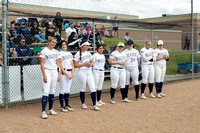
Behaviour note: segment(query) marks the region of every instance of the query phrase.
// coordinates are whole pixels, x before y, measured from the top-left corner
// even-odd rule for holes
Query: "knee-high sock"
[[[125,89],[124,88],[120,88],[121,94],[122,95],[122,99],[125,99]]]
[[[59,95],[59,99],[61,107],[61,109],[64,105],[63,106],[64,99],[64,95],[60,93]]]
[[[48,96],[42,96],[42,101],[41,99],[42,107],[42,112],[45,111],[47,102],[48,102]]]
[[[155,85],[157,94],[160,93],[160,83],[156,82]]]
[[[101,93],[102,91],[101,90],[97,90],[97,101],[101,100]]]
[[[147,84],[142,83],[141,86],[141,94],[144,93],[146,85]]]
[[[162,92],[163,82],[160,82],[159,93],[161,93]]]
[[[96,104],[96,92],[92,92],[91,95],[91,97],[93,104],[94,107]]]
[[[80,97],[82,104],[85,103],[85,92],[80,92]]]
[[[110,88],[110,93],[111,99],[114,98],[115,93],[116,89],[112,88]]]
[[[128,93],[129,85],[126,85],[124,89],[125,98],[128,98]]]
[[[153,90],[153,83],[149,83],[149,92],[150,94]]]
[[[140,98],[139,97],[139,85],[135,85],[134,87],[135,89],[136,99]]]
[[[49,109],[50,111],[53,107],[54,95],[55,94],[49,94]]]
[[[69,104],[69,93],[65,93],[67,94],[64,94],[65,104],[65,106],[68,106]]]

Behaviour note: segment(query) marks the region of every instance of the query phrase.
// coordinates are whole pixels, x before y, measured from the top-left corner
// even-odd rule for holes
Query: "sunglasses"
[[[24,41],[20,41],[24,43],[26,42]]]

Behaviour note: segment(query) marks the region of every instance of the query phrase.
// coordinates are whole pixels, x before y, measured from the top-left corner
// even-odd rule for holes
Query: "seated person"
[[[53,23],[51,22],[47,23],[49,24],[46,29],[46,36],[45,37],[47,41],[49,36],[54,36],[55,28],[53,27]]]
[[[18,27],[17,31],[17,35],[18,33],[20,36],[20,38],[25,38],[27,43],[30,44],[32,43],[33,36],[31,35],[29,30],[25,27],[25,23],[23,21],[20,25],[20,27]]]
[[[100,34],[101,36],[110,37],[109,35],[109,31],[108,33],[107,29],[104,28],[104,25],[102,25],[100,30]]]
[[[9,66],[13,66],[20,65],[20,60],[17,58],[12,58],[10,59],[9,60]],[[10,57],[18,57],[17,54],[18,53],[14,50],[11,50],[10,53]]]
[[[30,64],[31,65],[35,65],[40,64],[40,60],[39,55],[40,57],[40,51],[37,51],[34,55],[34,57],[39,57],[37,58],[33,58]]]
[[[124,38],[124,44],[126,44],[126,46],[129,41],[132,42],[133,42],[133,38],[129,37],[129,32],[127,32]]]
[[[86,29],[85,30],[83,25],[81,25],[79,30],[78,33],[78,38],[82,38],[82,40],[86,40],[87,42],[88,38],[88,35]]]
[[[7,47],[10,51],[10,49],[15,49],[15,45],[13,41],[14,37],[15,36],[10,35],[12,36],[9,36],[8,43],[7,42]]]
[[[64,30],[66,30],[69,26],[69,22],[70,21],[66,20],[64,22]]]
[[[12,36],[15,38],[17,38],[17,31],[15,25],[16,24],[11,24],[9,31],[11,37]]]
[[[44,43],[48,42],[45,40],[45,34],[43,33],[42,32],[38,27],[38,23],[37,22],[33,22],[33,26],[30,30],[31,35],[37,39],[39,41],[43,43]]]
[[[78,36],[78,35],[75,28],[74,27],[73,23],[70,23],[69,28],[67,28],[65,32],[66,32],[66,40],[68,40],[68,44],[72,43],[73,41],[77,40]],[[69,46],[69,50],[71,47],[71,49],[78,48],[79,47],[78,43],[73,44],[75,45]]]
[[[60,43],[62,39],[61,39],[60,35],[56,29],[53,33],[53,35],[51,35],[51,36],[56,38],[57,42],[55,47],[53,48],[57,49],[59,44]]]
[[[103,46],[104,50],[103,53],[105,57],[105,69],[109,69],[109,65],[108,61],[109,57],[109,53],[107,49],[107,45],[105,43]]]
[[[25,45],[26,43],[25,39],[23,38],[21,38],[20,41],[19,45],[16,47],[16,50],[18,57],[25,57],[22,59],[20,59],[20,65],[25,65],[30,64],[31,60],[31,59],[27,57],[32,56],[32,52],[29,47]]]
[[[92,33],[91,32],[91,28],[89,24],[87,23],[86,22],[86,27],[85,28],[88,34]]]

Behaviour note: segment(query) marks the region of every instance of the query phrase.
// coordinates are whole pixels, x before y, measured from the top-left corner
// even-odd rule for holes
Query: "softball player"
[[[60,59],[59,53],[58,51],[54,49],[54,48],[56,44],[56,38],[52,37],[49,37],[48,40],[48,47],[44,48],[41,52],[40,57],[41,70],[43,75],[43,88],[44,90],[42,98],[42,110],[41,117],[45,119],[46,118],[48,117],[45,111],[47,102],[49,97],[49,109],[48,114],[52,115],[56,115],[57,114],[53,109],[54,94],[55,92],[57,81],[60,81],[61,77],[60,72],[59,66],[60,68],[59,57]]]
[[[153,61],[157,60],[156,59],[156,55],[155,57],[154,51],[151,47],[151,43],[150,41],[146,41],[145,43],[145,47],[141,49],[140,54],[141,54],[142,62],[142,76],[141,93],[141,97],[142,99],[146,99],[146,95],[145,97],[144,93],[147,82],[148,77],[149,79],[149,93],[151,98],[155,98],[154,94],[153,93],[154,74],[154,70]]]
[[[114,104],[116,103],[114,99],[115,92],[117,87],[118,81],[120,82],[120,89],[122,97],[122,101],[125,102],[130,103],[130,101],[126,98],[125,97],[125,92],[124,94],[125,89],[125,85],[126,77],[125,67],[127,63],[127,59],[126,54],[127,53],[123,52],[124,47],[124,43],[123,42],[119,42],[117,46],[118,46],[116,51],[112,52],[110,55],[109,59],[109,63],[112,65],[111,70],[111,86],[110,91],[111,99],[111,103]]]
[[[125,98],[129,97],[128,96],[128,92],[130,81],[130,77],[132,80],[134,85],[135,91],[136,96],[135,101],[139,100],[139,81],[138,83],[139,71],[138,66],[140,63],[140,57],[141,57],[139,53],[139,51],[134,48],[135,46],[135,44],[128,43],[127,47],[128,47],[124,52],[126,53],[127,59],[127,64],[125,70],[126,68],[126,79],[125,94]]]
[[[155,75],[156,83],[155,83],[157,95],[155,95],[159,98],[167,96],[163,93],[162,92],[162,88],[165,75],[166,71],[166,61],[170,60],[169,59],[169,55],[168,50],[167,50],[163,48],[164,44],[162,40],[159,40],[157,44],[158,48],[155,49],[156,59],[154,66],[155,70]]]
[[[63,41],[60,42],[60,46],[61,52],[60,50],[61,62],[61,72],[62,70],[60,85],[60,91],[59,98],[61,107],[61,111],[63,112],[67,112],[68,110],[70,111],[74,110],[69,106],[69,94],[72,81],[72,79],[74,75],[74,70],[73,57],[71,53],[69,52],[67,52],[67,42],[63,40]],[[63,101],[65,101],[65,105],[64,107]]]
[[[77,68],[79,68],[78,74],[78,78],[80,83],[80,98],[82,103],[82,107],[83,109],[87,109],[87,107],[85,103],[85,95],[86,83],[87,83],[89,87],[91,92],[91,96],[93,104],[93,107],[95,111],[99,111],[100,109],[96,104],[96,94],[95,83],[94,78],[92,72],[93,61],[91,53],[88,50],[89,43],[85,41],[82,41],[80,45],[80,51],[78,51],[75,55],[74,62],[74,66]]]
[[[93,68],[93,72],[95,83],[95,87],[97,91],[97,102],[98,106],[106,105],[105,104],[105,103],[101,101],[101,96],[102,88],[104,80],[104,70],[105,60],[105,56],[102,54],[104,49],[103,45],[98,45],[97,48],[97,54],[96,52],[93,56],[93,63],[94,61]]]

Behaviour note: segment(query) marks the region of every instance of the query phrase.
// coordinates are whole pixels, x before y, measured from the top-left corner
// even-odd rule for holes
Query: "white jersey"
[[[127,64],[126,68],[129,68],[134,66],[138,66],[138,59],[141,57],[138,50],[134,49],[129,50],[127,49],[123,51],[126,53],[127,59]]]
[[[69,37],[72,32],[73,32],[77,33],[75,28],[72,29],[71,27],[68,27],[65,32],[66,32],[68,37]]]
[[[60,51],[60,55],[62,60],[62,65],[64,69],[65,67],[65,71],[67,69],[72,69],[73,57],[73,55],[69,52],[65,51],[67,52],[63,51]]]
[[[44,48],[41,52],[40,57],[45,59],[44,68],[47,69],[52,69],[50,70],[54,69],[58,69],[57,68],[56,60],[59,58],[61,58],[58,51],[54,49],[50,50],[50,49],[46,47],[47,48]]]
[[[93,60],[94,64],[93,65],[93,69],[99,69],[104,70],[105,60],[105,56],[103,54],[95,53],[93,56]]]
[[[161,50],[158,48],[157,47],[154,51],[154,52],[157,58],[158,57],[163,57],[163,55],[169,55],[168,50],[166,49]],[[155,63],[166,64],[166,60],[165,59],[161,59],[163,60],[155,61]]]
[[[142,64],[146,65],[153,64],[153,62],[148,61],[151,59],[152,59],[153,56],[153,61],[156,61],[156,57],[153,49],[152,48],[146,49],[146,47],[143,48],[142,48],[140,52],[142,60]]]
[[[123,62],[127,61],[127,57],[125,52],[124,51],[120,53],[117,49],[116,51],[112,52],[109,57],[110,58],[115,60],[113,61],[118,61]],[[125,67],[119,64],[115,64],[111,66],[116,67]]]
[[[75,55],[74,60],[78,62],[78,64],[82,64],[86,62],[88,62],[89,63],[92,58],[92,56],[90,52],[88,51],[82,52],[81,55],[81,61],[80,58],[80,51],[78,51]],[[78,69],[91,69],[91,67],[83,66]]]

